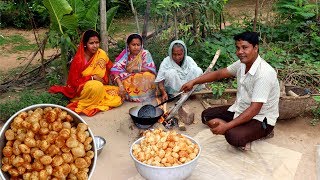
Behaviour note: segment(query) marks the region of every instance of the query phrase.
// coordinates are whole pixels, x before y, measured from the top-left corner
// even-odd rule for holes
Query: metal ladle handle
[[[163,104],[173,100],[183,93],[185,92],[182,92],[184,91],[180,92],[173,97],[166,100],[159,104],[154,107],[157,107],[163,105]]]

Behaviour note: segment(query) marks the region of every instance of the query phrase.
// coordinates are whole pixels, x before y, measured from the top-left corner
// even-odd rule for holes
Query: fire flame
[[[163,123],[168,115],[167,108],[167,103],[166,103],[161,106],[160,107],[164,112],[164,114],[160,117],[158,121],[159,123]],[[158,104],[162,103],[161,102],[161,96],[156,96],[157,105]]]

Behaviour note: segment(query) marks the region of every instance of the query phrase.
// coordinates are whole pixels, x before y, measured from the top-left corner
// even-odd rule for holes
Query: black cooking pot
[[[138,117],[138,113],[139,109],[143,106],[137,106],[130,108],[129,113],[133,121],[136,125],[151,126],[157,122],[158,122],[159,118],[164,114],[164,112],[161,108],[157,107],[156,108],[156,115],[153,117]]]

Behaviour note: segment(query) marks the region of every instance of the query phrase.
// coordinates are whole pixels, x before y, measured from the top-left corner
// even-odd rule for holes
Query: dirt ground
[[[102,136],[106,138],[107,144],[98,158],[96,169],[92,179],[127,179],[136,176],[137,172],[134,166],[134,164],[129,154],[130,145],[140,136],[140,131],[133,123],[128,113],[130,108],[139,104],[135,103],[129,103],[127,102],[120,107],[106,112],[100,113],[93,117],[83,117],[89,125],[94,134]],[[319,131],[320,125],[314,126],[310,126],[309,121],[312,117],[298,117],[294,119],[284,120],[278,122],[275,128],[275,137],[266,140],[268,143],[302,153],[302,157],[298,166],[294,179],[299,180],[312,180],[317,178],[316,169],[316,147],[320,144]],[[201,113],[204,109],[198,98],[186,102],[191,109],[191,111],[195,113],[195,123],[186,127],[187,131],[180,131],[176,127],[176,131],[192,136],[194,136],[207,127],[201,123],[200,118]],[[163,125],[157,123],[153,128],[163,128]]]
[[[0,61],[0,72],[4,73],[18,67],[24,67],[31,59],[35,51],[22,51],[11,53],[10,52],[12,46],[6,44],[2,46],[0,46],[0,55],[1,53]],[[13,35],[18,35],[22,36],[31,43],[34,44],[36,43],[35,37],[32,31],[21,30],[13,29],[9,28],[11,29],[0,29],[0,35],[6,38]],[[46,49],[44,53],[44,57],[47,59],[59,51],[56,49]],[[40,30],[36,30],[36,34],[39,35],[39,40],[41,41],[48,30],[46,29],[38,29]],[[34,59],[31,64],[39,64],[40,62],[40,55],[38,52],[38,54]]]
[[[141,104],[138,103],[133,103],[127,102],[119,107],[105,112],[101,112],[94,116],[93,117],[81,116],[88,124],[94,135],[102,136],[108,141],[98,158],[92,179],[96,180],[115,179],[130,179],[137,176],[138,173],[129,154],[129,150],[132,143],[139,137],[142,130],[138,129],[133,123],[128,112],[130,108]],[[302,153],[302,157],[300,161],[294,177],[295,180],[312,180],[317,179],[316,167],[316,153],[317,145],[320,145],[319,131],[320,125],[315,126],[311,126],[309,122],[312,117],[307,116],[284,120],[280,120],[275,127],[275,134],[273,138],[264,140],[271,144],[298,152]],[[193,137],[198,133],[207,127],[201,123],[200,118],[201,113],[204,109],[198,97],[197,99],[189,100],[186,103],[195,114],[195,123],[186,127],[186,131],[181,131],[177,128],[173,129],[179,132]],[[151,128],[161,128],[165,129],[161,124],[157,123]],[[168,107],[168,108],[174,104],[170,103]]]

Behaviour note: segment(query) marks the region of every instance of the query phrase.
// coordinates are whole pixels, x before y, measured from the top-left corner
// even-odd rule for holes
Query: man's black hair
[[[259,34],[256,32],[247,32],[249,31],[245,32],[235,35],[234,38],[235,41],[240,41],[238,40],[246,41],[253,45],[254,48],[255,45],[259,45]]]

